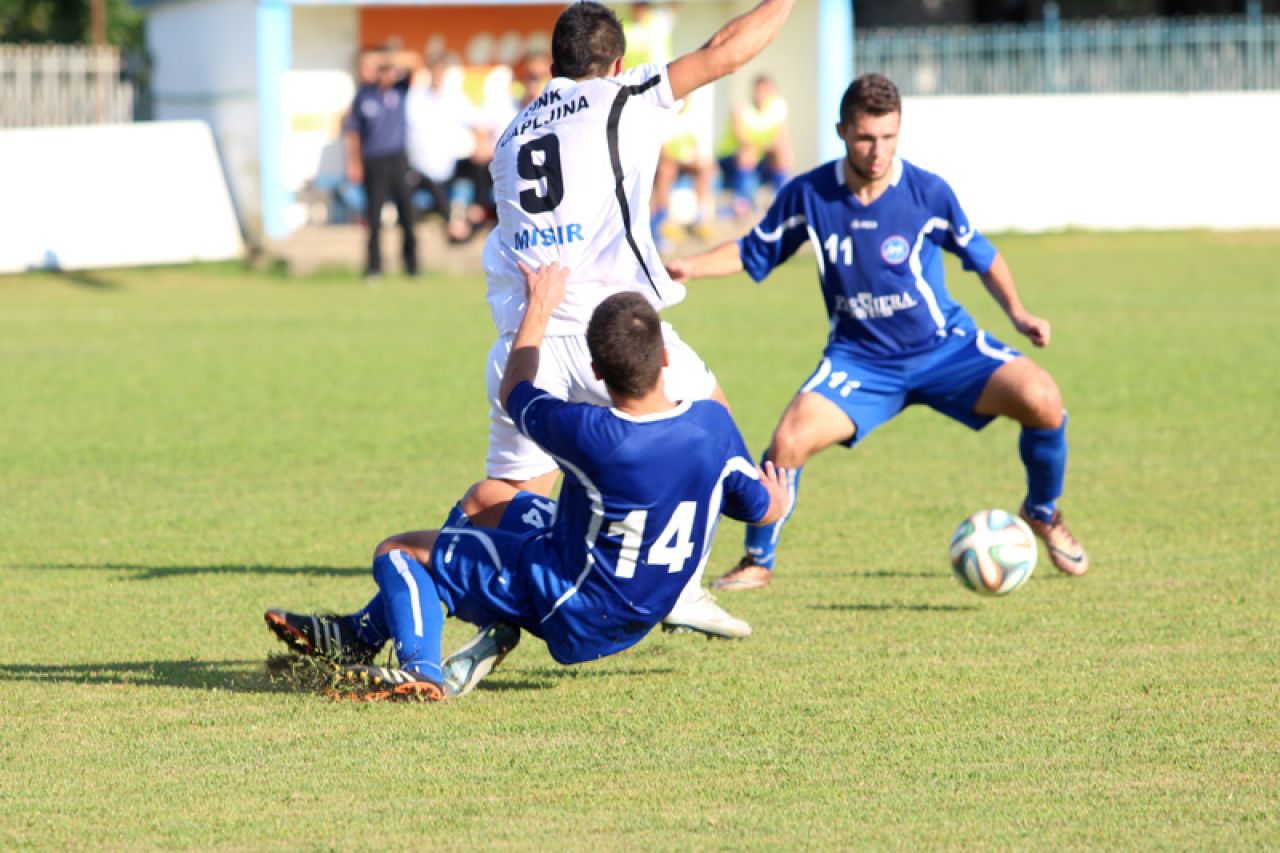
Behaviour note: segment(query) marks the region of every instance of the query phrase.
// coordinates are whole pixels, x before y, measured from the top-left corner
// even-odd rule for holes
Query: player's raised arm
[[[666,270],[673,279],[681,283],[686,283],[697,278],[719,277],[733,274],[743,271],[744,267],[738,241],[729,241],[709,251],[686,258],[672,261],[666,264]]]
[[[555,308],[564,298],[569,269],[555,262],[534,271],[520,262],[520,267],[526,278],[526,311],[515,336],[503,375],[498,397],[505,409],[512,390],[522,381],[534,381],[538,371],[540,350],[548,323]]]
[[[697,89],[736,71],[756,56],[770,43],[780,30],[794,5],[795,0],[763,0],[755,8],[731,20],[699,49],[677,59],[670,64],[668,73],[673,94],[677,100],[682,99]]]
[[[1010,268],[1002,255],[997,254],[988,270],[980,275],[985,287],[1005,312],[1016,329],[1038,347],[1045,347],[1050,343],[1050,322],[1027,312],[1020,300]]]

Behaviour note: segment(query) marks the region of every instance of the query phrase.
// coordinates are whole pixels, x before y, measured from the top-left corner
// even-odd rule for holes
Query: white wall
[[[329,6],[295,5],[292,9],[292,69],[300,71],[341,71],[349,74],[354,71],[359,49],[359,10],[353,6]]]
[[[325,6],[293,6],[292,11],[292,64],[282,83],[282,107],[285,114],[283,180],[295,199],[286,211],[286,221],[291,228],[299,227],[309,220],[308,198],[297,193],[318,176],[340,177],[345,172],[345,157],[341,136],[340,123],[354,97],[356,81],[354,73],[359,49],[359,17],[357,7]]]
[[[247,229],[257,232],[261,217],[259,182],[259,128],[256,71],[256,6],[253,0],[184,0],[152,6],[146,21],[147,46],[153,57],[152,87],[157,120],[202,120],[212,128],[234,201]]]
[[[1094,229],[1277,228],[1280,220],[1280,93],[1226,93],[1208,94],[911,98],[905,101],[899,152],[903,157],[948,179],[975,226],[983,230],[1042,231],[1076,226]]]
[[[0,183],[10,204],[0,206],[0,272],[18,272],[30,269],[75,269],[228,259],[242,254],[240,233],[208,126],[202,122],[148,123],[86,127],[0,130]]]

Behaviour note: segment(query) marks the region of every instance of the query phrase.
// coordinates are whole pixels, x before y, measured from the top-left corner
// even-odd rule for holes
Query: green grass
[[[491,332],[479,277],[434,277],[372,289],[338,277],[289,280],[223,267],[0,278],[0,847],[416,847],[791,848],[795,847],[1258,848],[1280,846],[1280,587],[1274,537],[1280,526],[1280,287],[1280,235],[1190,234],[1011,236],[1000,240],[1031,308],[1054,321],[1054,346],[1034,356],[1058,378],[1071,413],[1067,514],[1093,556],[1088,577],[1066,580],[1044,562],[1026,587],[1004,600],[981,600],[953,583],[945,558],[948,535],[963,516],[985,506],[1015,507],[1022,493],[1014,425],[999,422],[978,435],[924,411],[910,411],[852,452],[832,449],[811,462],[772,589],[721,598],[757,632],[738,644],[656,634],[623,656],[561,669],[530,639],[471,697],[442,707],[342,705],[268,681],[262,661],[277,648],[260,622],[265,607],[354,609],[372,593],[367,555],[384,534],[434,524],[483,468],[486,416],[482,377]],[[826,328],[810,259],[800,258],[759,289],[741,280],[699,283],[670,319],[717,371],[752,448],[763,448],[781,407],[817,361]],[[976,280],[952,269],[951,288],[997,336],[1018,345]],[[737,559],[740,527],[723,525],[711,571]],[[451,624],[446,646],[471,633]]]

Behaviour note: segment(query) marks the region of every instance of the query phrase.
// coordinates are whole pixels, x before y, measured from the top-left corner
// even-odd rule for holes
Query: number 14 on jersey
[[[694,550],[692,536],[696,515],[697,505],[696,501],[686,501],[679,504],[664,529],[651,546],[645,560],[647,564],[666,565],[669,573],[679,573]],[[622,537],[622,542],[615,573],[617,577],[627,579],[634,577],[648,517],[648,510],[633,510],[625,518],[610,525],[609,535]]]

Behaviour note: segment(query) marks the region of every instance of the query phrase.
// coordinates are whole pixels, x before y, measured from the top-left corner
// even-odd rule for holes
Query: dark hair
[[[875,73],[869,73],[856,78],[845,91],[840,105],[840,122],[846,125],[853,123],[855,114],[860,113],[875,117],[901,112],[901,97],[895,84],[885,76]]]
[[[594,366],[608,388],[616,393],[637,398],[652,390],[657,384],[663,365],[664,342],[660,320],[656,311],[642,295],[632,292],[613,294],[597,306],[589,323],[586,336],[589,350]]]
[[[607,75],[613,62],[626,53],[626,41],[621,23],[614,12],[600,3],[584,0],[567,7],[557,19],[552,36],[552,56],[557,76],[573,79]]]

